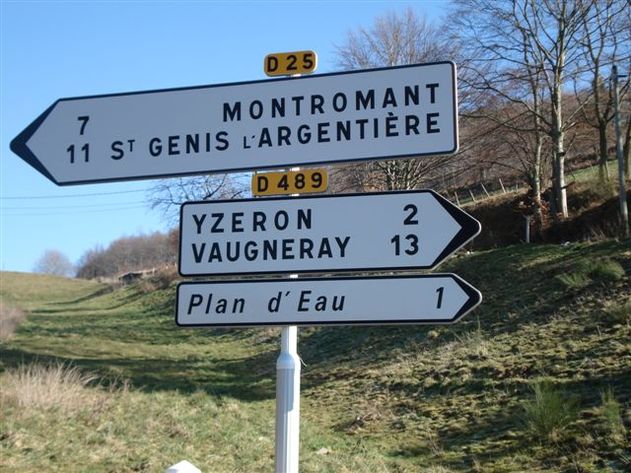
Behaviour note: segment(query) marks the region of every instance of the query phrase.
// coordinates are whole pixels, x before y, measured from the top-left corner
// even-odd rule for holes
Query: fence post
[[[499,179],[499,183],[504,194],[506,194],[506,190],[500,177]]]
[[[530,243],[530,232],[531,216],[529,215],[525,215],[525,241],[527,244]]]

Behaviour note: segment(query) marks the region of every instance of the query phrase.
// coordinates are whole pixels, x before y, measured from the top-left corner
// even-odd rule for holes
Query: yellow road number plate
[[[315,71],[317,64],[317,56],[315,52],[311,51],[299,51],[295,52],[269,54],[265,57],[264,64],[265,75],[274,76],[300,74],[309,74]]]
[[[298,171],[275,172],[254,174],[252,177],[252,194],[255,196],[279,195],[310,193],[317,193],[326,192],[328,185],[328,174],[326,169],[306,169]]]

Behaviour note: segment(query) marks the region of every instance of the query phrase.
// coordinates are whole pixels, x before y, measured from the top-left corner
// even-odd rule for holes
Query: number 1
[[[444,289],[444,287],[440,287],[435,291],[438,293],[437,308],[438,309],[440,309],[442,304],[443,295]]]
[[[68,147],[66,151],[70,154],[70,164],[75,163],[75,145],[73,144]],[[89,162],[89,144],[87,143],[80,148],[84,155],[84,160],[85,162]]]

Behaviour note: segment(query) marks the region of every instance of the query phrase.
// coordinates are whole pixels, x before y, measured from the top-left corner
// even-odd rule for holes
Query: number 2
[[[293,71],[297,70],[296,64],[297,60],[297,57],[294,55],[292,54],[288,56],[288,59],[289,63],[286,70]]]
[[[419,223],[417,219],[415,219],[416,215],[417,215],[418,209],[416,205],[412,204],[409,204],[404,207],[404,211],[408,211],[410,212],[404,220],[404,225],[416,225]]]

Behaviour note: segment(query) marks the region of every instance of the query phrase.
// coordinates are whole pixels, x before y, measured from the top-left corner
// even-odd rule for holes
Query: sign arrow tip
[[[481,232],[481,226],[480,222],[467,213],[433,190],[430,191],[442,206],[458,224],[461,228],[458,232],[435,260],[434,265],[436,265],[445,259],[445,258],[471,240]]]
[[[39,172],[56,184],[61,185],[57,181],[40,160],[31,150],[28,146],[27,143],[30,139],[37,131],[48,116],[58,103],[58,101],[53,104],[40,115],[28,126],[10,142],[10,150],[25,161]]]
[[[482,302],[482,295],[480,291],[458,276],[454,274],[450,275],[453,279],[460,287],[467,296],[468,298],[467,300],[460,309],[450,321],[450,323],[455,323],[466,314]]]

